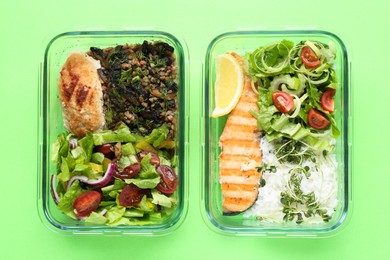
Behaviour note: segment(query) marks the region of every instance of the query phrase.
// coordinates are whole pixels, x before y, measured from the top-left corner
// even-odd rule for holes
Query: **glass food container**
[[[203,151],[204,167],[202,199],[203,207],[203,216],[208,226],[218,233],[227,235],[250,236],[285,237],[297,236],[302,237],[319,237],[328,236],[338,233],[349,219],[352,204],[351,181],[351,117],[351,97],[350,63],[346,47],[341,39],[331,32],[316,30],[236,30],[222,33],[216,36],[208,45],[204,62],[204,143]],[[215,106],[215,93],[214,86],[216,79],[216,56],[232,50],[244,57],[248,52],[252,52],[261,46],[265,46],[274,42],[279,42],[285,39],[291,41],[295,44],[305,40],[315,40],[327,44],[332,41],[336,49],[336,57],[333,68],[339,85],[335,98],[335,117],[336,123],[341,133],[336,140],[335,152],[337,164],[337,205],[331,219],[327,222],[314,224],[302,223],[259,221],[258,218],[245,216],[245,212],[233,215],[223,214],[222,205],[222,194],[219,176],[219,157],[221,150],[219,139],[225,126],[228,115],[216,118],[210,117]],[[258,191],[262,193],[262,187]]]
[[[188,78],[187,72],[188,60],[188,51],[185,42],[177,35],[164,30],[154,29],[141,29],[129,30],[96,30],[72,31],[61,33],[50,39],[44,49],[40,66],[39,99],[39,135],[38,152],[39,156],[38,179],[38,210],[41,219],[49,229],[66,234],[113,234],[136,235],[158,235],[171,233],[179,227],[185,218],[187,210],[188,162],[188,104],[187,100]],[[61,68],[70,53],[74,51],[88,52],[91,47],[106,48],[126,44],[142,44],[144,40],[149,42],[162,41],[168,44],[174,48],[174,54],[176,58],[177,74],[176,82],[178,86],[176,98],[177,104],[177,115],[176,130],[174,138],[174,144],[177,156],[177,164],[175,169],[178,181],[178,185],[174,195],[177,199],[176,205],[169,216],[145,225],[126,225],[110,226],[102,224],[95,224],[70,218],[58,210],[50,192],[51,175],[56,172],[56,165],[51,159],[52,146],[58,135],[65,132],[62,111],[59,99],[58,86],[58,80]]]

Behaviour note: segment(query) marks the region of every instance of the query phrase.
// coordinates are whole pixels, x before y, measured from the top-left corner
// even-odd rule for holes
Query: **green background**
[[[66,259],[70,256],[74,259],[135,259],[175,259],[179,257],[187,259],[305,259],[389,259],[390,206],[387,200],[390,196],[390,178],[388,167],[389,128],[388,101],[390,90],[387,81],[390,56],[388,51],[390,36],[388,29],[390,22],[388,1],[341,1],[337,0],[319,1],[262,1],[258,0],[222,1],[200,0],[194,1],[130,0],[103,1],[93,0],[40,1],[2,0],[0,4],[0,93],[1,133],[0,230],[0,253],[2,259]],[[113,27],[121,29],[158,26],[176,31],[185,39],[189,49],[190,67],[190,129],[198,129],[201,109],[202,63],[208,42],[218,33],[226,29],[247,28],[263,28],[282,29],[288,27],[314,27],[331,31],[339,35],[346,43],[352,64],[352,107],[353,121],[351,125],[353,132],[353,210],[351,220],[342,232],[335,237],[320,239],[288,238],[277,239],[250,237],[225,237],[210,230],[202,219],[200,197],[201,184],[200,131],[191,131],[190,144],[189,209],[184,223],[172,234],[160,237],[131,237],[67,236],[55,233],[47,229],[38,217],[37,207],[37,114],[38,66],[46,38],[57,32],[87,28]]]

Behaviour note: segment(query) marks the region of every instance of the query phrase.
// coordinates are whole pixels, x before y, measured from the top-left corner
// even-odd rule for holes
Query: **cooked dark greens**
[[[102,66],[98,71],[100,77],[103,83],[103,90],[104,108],[107,126],[108,129],[112,129],[120,123],[125,123],[133,132],[144,136],[149,134],[154,130],[165,123],[169,130],[169,137],[172,138],[175,133],[177,103],[176,98],[178,87],[176,80],[176,59],[174,53],[174,48],[167,43],[161,41],[151,42],[145,41],[141,44],[128,44],[102,49],[94,47],[90,47],[89,55],[99,60]]]

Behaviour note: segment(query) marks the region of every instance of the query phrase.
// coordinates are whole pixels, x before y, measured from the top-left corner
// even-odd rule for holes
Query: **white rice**
[[[278,161],[275,155],[274,146],[263,137],[261,140],[261,147],[263,155],[263,163],[276,166],[276,172],[265,171],[262,178],[265,180],[265,186],[259,188],[259,194],[257,200],[253,206],[244,213],[244,217],[260,217],[263,221],[280,223],[284,222],[283,217],[285,215],[282,211],[284,205],[280,202],[281,196],[281,192],[285,192],[290,176],[289,170],[294,166],[286,164],[281,165]],[[308,161],[303,162],[303,166],[309,166],[310,177],[301,179],[301,189],[304,194],[314,192],[316,199],[319,201],[321,209],[326,209],[329,216],[333,215],[337,202],[337,162],[334,154],[329,154],[325,157],[319,152],[315,163]],[[314,216],[307,219],[304,216],[304,221],[310,223],[323,222],[320,216]]]

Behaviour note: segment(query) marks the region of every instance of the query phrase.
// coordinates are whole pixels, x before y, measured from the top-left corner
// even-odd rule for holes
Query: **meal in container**
[[[337,206],[337,163],[335,153],[335,143],[340,134],[334,115],[336,110],[334,98],[337,93],[338,85],[334,69],[334,63],[336,52],[335,46],[332,42],[326,43],[307,39],[297,43],[285,40],[264,45],[248,53],[240,54],[230,51],[216,56],[215,107],[211,117],[227,116],[227,120],[219,139],[220,152],[219,157],[219,179],[222,196],[221,208],[224,215],[233,215],[241,213],[246,219],[255,219],[262,222],[282,223],[287,222],[304,223],[321,223],[330,221]]]
[[[87,52],[76,51],[69,54],[67,59],[59,72],[58,90],[66,132],[58,135],[56,142],[52,144],[52,159],[56,165],[56,172],[51,175],[51,192],[58,209],[71,218],[89,223],[113,226],[122,225],[144,225],[155,224],[173,213],[178,202],[177,189],[179,182],[177,169],[176,139],[177,101],[178,84],[176,80],[177,74],[176,60],[173,47],[162,41],[145,41],[141,43],[119,45],[101,49],[92,45]]]

